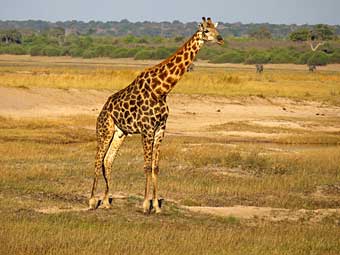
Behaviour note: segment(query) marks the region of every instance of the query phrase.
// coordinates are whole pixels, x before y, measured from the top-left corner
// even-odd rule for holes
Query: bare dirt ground
[[[330,106],[315,102],[298,102],[286,99],[268,99],[256,97],[252,97],[241,99],[231,99],[220,97],[193,95],[192,96],[175,94],[171,94],[168,98],[170,113],[167,130],[168,134],[189,135],[196,135],[213,136],[218,134],[215,132],[206,132],[209,126],[222,124],[232,122],[245,122],[261,126],[274,128],[278,127],[300,129],[309,129],[335,132],[340,130],[340,127],[316,126],[309,126],[294,120],[301,118],[312,121],[340,117],[340,107]],[[102,106],[106,102],[106,98],[114,92],[92,90],[41,88],[16,88],[0,87],[0,115],[9,117],[18,118],[27,117],[31,118],[48,117],[57,117],[75,115],[86,115],[97,116]],[[235,135],[247,137],[252,136],[270,136],[270,134],[247,131],[224,131],[224,133],[219,132],[219,135]]]
[[[294,222],[299,221],[306,221],[311,223],[322,222],[325,218],[340,214],[340,208],[333,208],[331,209],[327,208],[311,210],[303,209],[297,209],[295,210],[283,208],[248,206],[239,205],[226,207],[217,207],[195,206],[183,206],[178,203],[178,201],[168,200],[167,203],[175,203],[183,212],[187,211],[195,213],[205,214],[222,217],[235,217],[244,220],[261,220],[273,222],[288,221]],[[88,211],[89,208],[82,206],[74,206],[71,205],[59,207],[57,206],[37,208],[34,211],[45,214],[57,214],[67,212],[81,212]],[[119,192],[112,195],[111,197],[115,205],[119,204],[124,205],[129,197],[137,197],[142,200],[142,197],[137,195],[131,195]]]

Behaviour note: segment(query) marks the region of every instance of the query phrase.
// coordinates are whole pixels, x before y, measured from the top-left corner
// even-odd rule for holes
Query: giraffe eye
[[[204,33],[209,33],[209,30],[204,30]]]

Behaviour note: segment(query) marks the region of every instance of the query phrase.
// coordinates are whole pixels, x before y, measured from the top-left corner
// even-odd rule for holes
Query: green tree
[[[64,43],[65,37],[65,29],[61,27],[55,27],[47,30],[46,34],[49,39],[57,41],[58,45],[62,45]]]
[[[14,29],[10,30],[6,30],[0,31],[0,42],[7,44],[14,43],[21,44],[22,40],[22,34],[18,31]]]
[[[137,42],[137,39],[134,35],[130,34],[122,38],[122,41],[127,44],[132,44]]]
[[[307,41],[309,38],[310,32],[309,30],[305,28],[300,28],[302,29],[299,29],[290,33],[289,38],[290,40],[295,41]]]
[[[312,31],[312,36],[315,36],[316,38],[316,39],[324,41],[331,40],[333,40],[335,37],[335,33],[334,29],[327,25],[323,24],[319,24],[315,26],[315,27]]]

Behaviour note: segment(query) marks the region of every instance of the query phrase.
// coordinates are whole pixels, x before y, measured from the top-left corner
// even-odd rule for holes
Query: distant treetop
[[[198,22],[191,22],[185,23],[175,20],[172,22],[152,22],[148,21],[142,22],[131,22],[126,19],[119,21],[107,21],[109,22],[93,21],[85,22],[76,20],[61,22],[52,22],[37,20],[15,21],[0,21],[0,30],[10,30],[15,29],[21,32],[29,31],[42,32],[55,29],[66,31],[66,34],[95,35],[125,36],[131,34],[138,36],[160,36],[164,37],[189,36],[197,29]],[[303,34],[297,34],[295,38],[290,38],[293,40],[302,40],[304,35],[303,32],[307,30],[317,31],[327,38],[329,38],[334,35],[340,35],[340,25],[330,26],[321,24],[313,26],[307,25],[299,25],[271,24],[267,23],[261,24],[243,24],[239,22],[235,23],[229,23],[219,22],[219,30],[223,36],[267,38],[283,38],[287,37],[294,31],[299,31]]]

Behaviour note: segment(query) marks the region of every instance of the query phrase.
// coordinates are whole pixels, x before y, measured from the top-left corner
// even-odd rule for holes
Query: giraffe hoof
[[[161,213],[161,210],[162,204],[164,200],[165,199],[159,199],[154,201],[152,200],[148,201],[150,202],[149,210],[150,214],[151,212],[155,212],[157,214]]]
[[[103,201],[103,202],[101,207],[105,209],[111,209],[112,207],[112,206],[108,200],[107,200]]]
[[[143,213],[146,214],[150,214],[152,209],[152,200],[144,200],[143,205]]]
[[[97,208],[98,207],[98,203],[96,199],[95,198],[91,198],[89,201],[89,209],[93,210]]]
[[[156,214],[160,214],[162,212],[161,208],[164,201],[164,200],[162,197],[160,200],[159,198],[155,204],[155,212]]]

